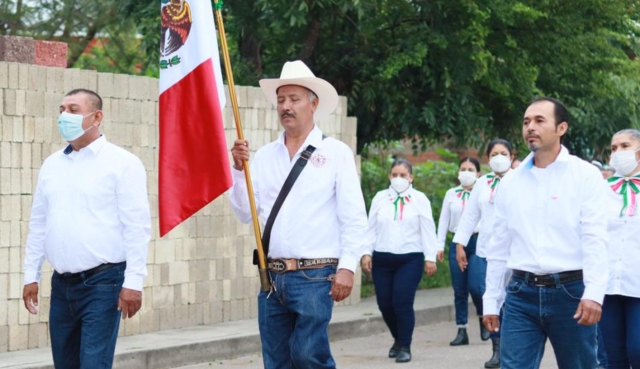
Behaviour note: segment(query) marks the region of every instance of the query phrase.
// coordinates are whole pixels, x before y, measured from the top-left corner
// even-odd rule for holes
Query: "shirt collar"
[[[301,147],[299,151],[306,149],[307,146],[310,145],[314,146],[316,149],[320,147],[323,141],[323,133],[316,124],[310,133],[307,136],[304,143]],[[285,133],[286,132],[282,131],[279,136],[277,142],[284,146],[285,146]]]
[[[102,147],[107,143],[107,138],[103,135],[101,135],[98,139],[94,140],[94,141],[84,148],[83,148],[78,151],[82,151],[88,149],[95,155],[99,152]],[[69,144],[63,151],[64,154],[68,156],[69,155],[73,152],[73,147]]]
[[[413,188],[413,186],[414,185],[410,184],[409,188],[402,192],[403,193],[398,193],[398,192],[394,190],[392,186],[389,186],[388,191],[390,197],[394,198],[398,196],[402,196],[404,197],[409,195]]]
[[[567,148],[563,145],[561,145],[561,149],[559,154],[554,162],[567,162],[569,159],[570,155]],[[530,170],[534,165],[534,153],[532,152],[522,161],[521,165],[525,168]]]

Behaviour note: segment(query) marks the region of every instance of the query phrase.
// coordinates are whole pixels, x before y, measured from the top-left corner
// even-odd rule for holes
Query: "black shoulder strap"
[[[302,153],[291,170],[282,187],[275,202],[267,220],[262,237],[262,243],[265,256],[266,258],[268,255],[271,231],[276,218],[285,200],[297,179],[308,162],[313,153],[317,149],[313,146],[309,145]],[[257,254],[254,257],[254,264],[257,265]],[[322,138],[323,140],[327,137],[323,134]]]

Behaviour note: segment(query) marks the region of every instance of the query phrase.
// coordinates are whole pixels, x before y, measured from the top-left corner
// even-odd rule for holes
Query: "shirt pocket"
[[[80,178],[76,191],[78,206],[92,213],[102,213],[117,206],[117,184],[118,180],[115,173],[107,173],[91,177]]]
[[[296,182],[295,186],[301,186],[301,191],[302,195],[308,198],[312,198],[314,202],[319,201],[325,201],[329,198],[334,196],[336,192],[336,178],[335,173],[327,162],[323,167],[314,167],[310,161],[305,167]]]

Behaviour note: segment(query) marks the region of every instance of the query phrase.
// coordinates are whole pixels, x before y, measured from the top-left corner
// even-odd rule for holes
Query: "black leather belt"
[[[53,272],[62,278],[67,282],[71,284],[75,284],[81,282],[85,279],[87,279],[94,275],[99,273],[113,268],[118,266],[125,265],[126,267],[126,262],[122,262],[118,263],[110,263],[102,264],[96,267],[82,272],[74,273],[63,273]]]
[[[340,260],[336,258],[319,258],[315,259],[268,259],[268,270],[281,274],[291,271],[322,268],[326,266],[337,266]]]
[[[554,286],[558,283],[562,284],[577,281],[583,279],[583,274],[582,270],[569,271],[552,274],[539,275],[532,273],[520,270],[513,270],[513,275],[526,281],[527,282],[536,286]]]

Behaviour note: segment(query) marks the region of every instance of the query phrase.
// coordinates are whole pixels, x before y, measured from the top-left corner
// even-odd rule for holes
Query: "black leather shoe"
[[[400,347],[397,343],[394,343],[392,347],[390,349],[388,355],[389,358],[396,358],[398,355],[398,351]]]
[[[411,361],[411,355],[410,348],[408,347],[401,347],[398,349],[398,353],[396,359],[396,363],[406,363]]]
[[[490,337],[490,333],[485,327],[483,323],[483,318],[481,317],[479,318],[480,330],[480,337],[482,341],[487,341]]]
[[[500,357],[500,338],[491,338],[492,342],[492,346],[493,352],[491,359],[485,363],[484,367],[487,368],[500,368],[501,364]]]
[[[469,344],[469,340],[466,328],[459,328],[456,336],[453,341],[450,342],[450,346],[456,346],[467,345]]]

